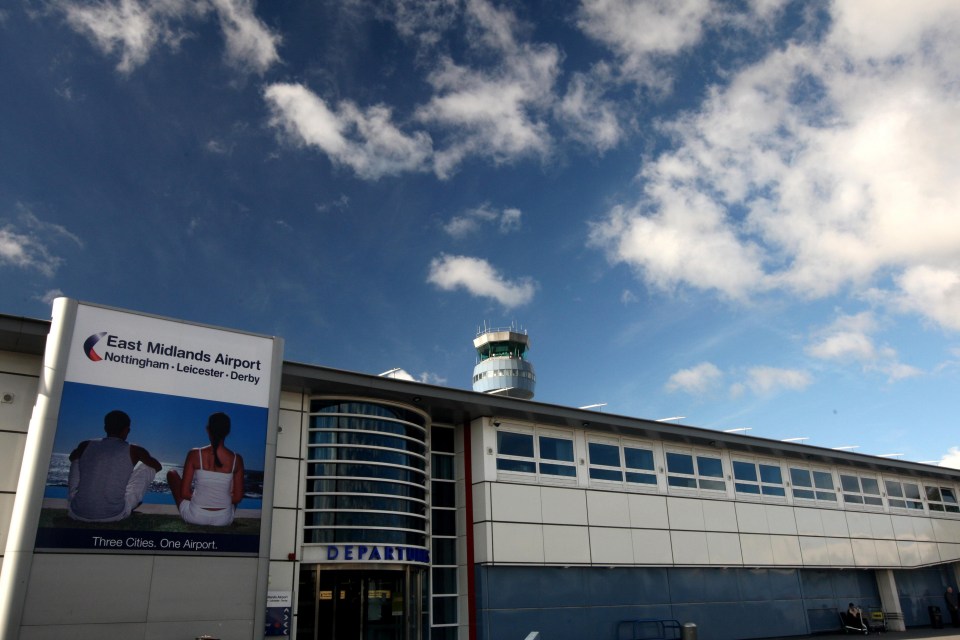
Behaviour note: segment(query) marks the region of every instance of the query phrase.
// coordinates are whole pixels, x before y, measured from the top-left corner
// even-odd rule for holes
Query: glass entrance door
[[[317,577],[315,631],[315,640],[405,640],[405,612],[407,608],[405,588],[405,571],[370,571],[320,570]]]

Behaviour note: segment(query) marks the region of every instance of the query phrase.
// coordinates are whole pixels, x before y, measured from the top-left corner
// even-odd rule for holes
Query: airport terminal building
[[[696,623],[702,640],[726,640],[807,634],[839,628],[838,612],[850,602],[884,611],[890,629],[930,624],[928,606],[945,607],[944,590],[960,580],[960,471],[928,465],[531,401],[534,368],[525,361],[526,336],[512,330],[477,339],[478,363],[473,376],[487,394],[282,360],[282,341],[242,335],[233,343],[190,323],[175,349],[157,341],[170,321],[148,317],[131,324],[116,310],[60,299],[51,321],[0,315],[0,625],[4,639],[191,638],[207,635],[225,640],[291,636],[304,640],[520,640],[537,630],[543,640],[575,638],[616,639],[621,621],[661,618]],[[104,391],[67,363],[63,347],[98,372],[112,368],[132,378],[168,357],[199,362],[178,369],[178,380],[191,381],[177,411],[205,411],[216,402],[230,407],[236,420],[227,444],[241,440],[240,426],[265,419],[263,442],[248,445],[245,498],[232,525],[218,530],[181,523],[158,475],[153,496],[121,523],[72,522],[63,512],[68,493],[54,472],[67,412],[91,416],[114,400],[136,406],[130,440],[162,453],[163,441],[144,426],[148,407],[162,407],[170,398],[141,388]],[[226,351],[241,354],[223,365],[226,376],[248,375],[267,385],[264,402],[216,396],[218,362]],[[141,330],[152,357],[121,362],[109,349],[135,350]],[[192,389],[205,384],[213,395],[198,398]],[[510,382],[497,386],[495,361]],[[244,356],[246,343],[268,355]]]

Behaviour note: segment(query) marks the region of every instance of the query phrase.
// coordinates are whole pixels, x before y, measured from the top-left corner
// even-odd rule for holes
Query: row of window
[[[740,496],[786,500],[788,486],[794,499],[836,506],[842,498],[843,504],[883,508],[885,497],[887,506],[897,509],[924,510],[924,505],[933,512],[960,513],[960,504],[954,487],[889,478],[883,478],[839,470],[839,487],[831,470],[787,465],[787,478],[780,463],[731,456],[731,474],[726,474],[722,457],[713,451],[664,451],[664,467],[656,468],[654,446],[628,440],[611,441],[587,441],[585,463],[590,482],[624,484],[638,488],[657,489],[661,474],[667,487],[721,494],[728,491],[728,480],[732,480],[733,491]],[[498,429],[496,466],[499,471],[534,475],[547,480],[576,479],[577,473],[573,437],[553,430],[530,429],[525,431]]]
[[[496,370],[484,371],[473,376],[473,383],[477,382],[485,378],[506,376],[515,377],[527,378],[535,381],[535,374],[530,371],[514,369],[494,369]]]

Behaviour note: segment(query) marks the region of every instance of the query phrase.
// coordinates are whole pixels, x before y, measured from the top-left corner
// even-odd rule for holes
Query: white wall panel
[[[823,525],[820,514],[821,510],[813,508],[796,508],[794,514],[796,519],[797,533],[802,536],[820,536],[824,535]]]
[[[295,553],[298,548],[300,539],[298,535],[297,524],[297,511],[293,509],[274,508],[272,518],[272,529],[270,545],[270,560],[286,560],[289,553]]]
[[[887,567],[899,567],[901,564],[897,542],[893,540],[875,540],[879,565]]]
[[[939,518],[931,519],[935,540],[942,543],[947,543],[960,542],[960,540],[955,539],[957,522],[953,520],[948,520]]]
[[[587,491],[587,498],[588,520],[590,525],[594,526],[631,527],[630,514],[627,494],[603,491]]]
[[[276,458],[274,490],[274,506],[296,508],[301,494],[300,479],[300,461],[296,459]]]
[[[248,638],[253,637],[253,619],[221,620],[203,622],[171,622],[151,623],[147,625],[144,631],[144,640],[169,640],[175,638],[196,638],[205,635],[217,638]],[[117,636],[122,638],[126,636]]]
[[[577,526],[565,526],[543,525],[543,539],[544,561],[548,563],[567,564],[587,564],[591,563],[590,546],[590,541],[587,527]]]
[[[146,622],[152,579],[154,557],[143,555],[37,554],[33,558],[31,574],[21,624],[31,625]]]
[[[832,563],[827,545],[826,539],[818,536],[800,536],[799,540],[802,559],[805,566],[826,566]]]
[[[891,520],[894,531],[894,537],[898,540],[915,540],[915,533],[913,525],[913,517],[897,515],[892,515]]]
[[[849,537],[850,535],[847,525],[847,520],[843,511],[835,510],[820,510],[820,516],[824,534],[825,536],[834,537]]]
[[[493,562],[511,562],[540,564],[544,562],[544,555],[542,525],[536,524],[524,524],[493,522],[492,529]]]
[[[707,546],[710,564],[714,565],[737,566],[744,564],[741,552],[739,535],[735,533],[712,532],[706,532]]]
[[[847,538],[824,538],[826,544],[831,565],[836,567],[849,566],[854,566],[855,562],[854,555],[852,550],[851,541]]]
[[[540,498],[540,487],[535,485],[526,485],[499,483],[491,483],[491,503],[493,520],[500,521],[538,523],[542,522]]]
[[[859,567],[870,567],[879,565],[879,558],[876,547],[875,541],[871,539],[852,539],[851,544],[853,552],[855,564]]]
[[[873,534],[870,524],[870,514],[861,512],[850,511],[845,514],[847,522],[847,526],[849,534],[852,538],[872,538]]]
[[[740,543],[742,556],[744,565],[749,566],[764,566],[774,564],[773,550],[771,543],[771,536],[764,534],[740,534]]]
[[[914,567],[920,564],[921,560],[920,552],[917,541],[899,540],[896,542],[901,564],[904,568]]]
[[[148,620],[152,622],[161,621],[222,621],[252,619],[255,606],[258,562],[257,558],[226,558],[183,556],[156,556],[151,583]]]
[[[665,530],[645,529],[639,530],[635,528],[632,532],[634,563],[639,564],[666,565],[673,563],[673,559],[671,543],[670,532]]]
[[[670,526],[671,530],[692,530],[703,531],[705,527],[701,500],[692,498],[667,497],[667,503]]]
[[[938,547],[936,543],[928,542],[918,542],[917,545],[920,555],[920,564],[927,565],[939,563],[941,560]]]
[[[472,485],[473,499],[473,516],[475,522],[492,520],[491,510],[489,501],[490,489],[491,483],[484,482]]]
[[[671,531],[671,543],[674,559],[677,564],[709,565],[709,554],[707,548],[706,533],[699,531]]]
[[[960,559],[960,545],[947,543],[938,543],[939,554],[942,560],[946,562],[955,562]]]
[[[477,563],[487,563],[493,561],[492,550],[492,524],[488,522],[475,524],[473,528],[474,534],[474,561]]]
[[[623,528],[589,527],[589,532],[592,563],[601,565],[606,564],[614,565],[619,564],[634,564],[633,546],[631,530]]]
[[[282,409],[279,413],[279,430],[277,436],[277,456],[282,457],[299,458],[302,439],[301,424],[302,413]]]
[[[26,439],[26,434],[0,431],[0,491],[16,492]]]
[[[735,503],[737,521],[740,533],[753,533],[764,534],[769,533],[770,530],[768,525],[765,506],[761,504],[748,503],[744,502]]]
[[[0,429],[25,433],[27,432],[30,419],[38,390],[38,378],[30,376],[12,375],[5,373],[0,373],[0,394],[11,393],[14,397],[13,402],[0,404]],[[6,358],[10,354],[2,354],[0,357],[4,357],[3,368],[8,370]]]
[[[280,409],[297,411],[306,410],[303,406],[304,398],[303,394],[289,391],[281,391],[279,401],[280,399]]]
[[[884,539],[893,540],[895,535],[890,515],[872,513],[868,515],[872,532],[872,536],[877,539]]]
[[[706,500],[702,502],[705,529],[708,531],[731,532],[737,533],[738,529],[736,511],[733,503],[728,501]]]
[[[765,510],[770,534],[796,535],[798,531],[796,522],[795,511],[794,507],[775,505],[766,505]]]
[[[629,494],[628,499],[631,528],[669,529],[669,520],[665,497],[661,496]]]
[[[126,623],[118,623],[114,624],[93,624],[73,625],[69,626],[69,640],[102,640],[106,638],[128,638],[139,640],[144,638],[146,625],[140,623],[136,624]],[[23,626],[18,640],[65,640],[65,629],[60,625]],[[192,636],[181,636],[186,638]]]
[[[915,537],[916,541],[927,542],[932,542],[936,541],[932,522],[930,518],[912,518]]]
[[[297,564],[293,562],[272,562],[269,563],[268,578],[268,590],[280,591],[284,590],[288,591],[295,588],[298,578],[295,571]]]
[[[15,495],[11,493],[6,494],[0,494],[0,558],[6,548],[7,542]]]
[[[774,565],[789,566],[801,566],[803,563],[799,540],[796,536],[776,535],[771,537],[771,546],[773,550],[774,560]]]
[[[583,490],[549,487],[541,487],[541,504],[542,518],[544,523],[558,524],[587,525],[587,492]]]

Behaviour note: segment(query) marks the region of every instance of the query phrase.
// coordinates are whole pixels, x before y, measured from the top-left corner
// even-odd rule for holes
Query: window
[[[534,439],[532,434],[526,434],[507,431],[497,431],[497,470],[530,473],[535,473],[536,469],[534,460]],[[528,458],[521,461],[515,458]]]
[[[878,481],[874,477],[853,475],[841,473],[840,478],[844,501],[845,503],[872,506],[883,506],[880,489]]]
[[[456,484],[455,429],[436,425],[431,428],[432,471],[431,486],[431,529],[432,565],[429,582],[432,625],[456,625],[458,621],[456,605],[458,592],[457,543],[456,511],[457,505]],[[507,446],[514,446],[515,450],[524,451],[527,445],[522,438],[512,439],[507,437]],[[431,636],[438,636],[437,627],[431,629]]]
[[[576,477],[576,468],[574,458],[574,448],[572,436],[566,437],[551,433],[528,432],[524,433],[497,429],[497,469],[501,471],[527,473],[538,473],[542,476]]]
[[[668,486],[672,487],[709,490],[716,491],[725,491],[726,487],[723,477],[722,463],[721,458],[707,455],[694,455],[676,452],[666,452]]]
[[[572,439],[540,435],[539,440],[539,456],[541,460],[539,467],[540,474],[572,477],[576,477],[576,468],[574,464],[574,451]],[[551,462],[543,462],[544,459]]]
[[[653,450],[630,443],[600,442],[588,442],[589,476],[591,480],[622,482],[638,485],[656,486],[657,480],[655,471]]]
[[[626,470],[626,481],[630,483],[655,486],[658,482],[655,473],[653,450],[649,449],[625,445],[623,449]]]
[[[923,511],[923,505],[919,485],[907,482],[901,482],[897,480],[884,480],[888,498],[888,503],[891,508],[898,508],[919,510]]]
[[[619,445],[594,442],[588,442],[588,453],[590,466],[589,471],[589,479],[623,482],[623,475],[621,460],[621,450]]]
[[[925,488],[929,510],[943,512],[960,513],[960,506],[958,503],[956,495],[953,489],[948,487],[926,485]]]
[[[733,460],[733,467],[736,492],[744,494],[780,497],[785,497],[785,491],[781,468],[777,465],[751,461]]]
[[[837,499],[834,486],[832,474],[826,471],[790,467],[790,477],[793,488],[793,498],[835,503]]]

